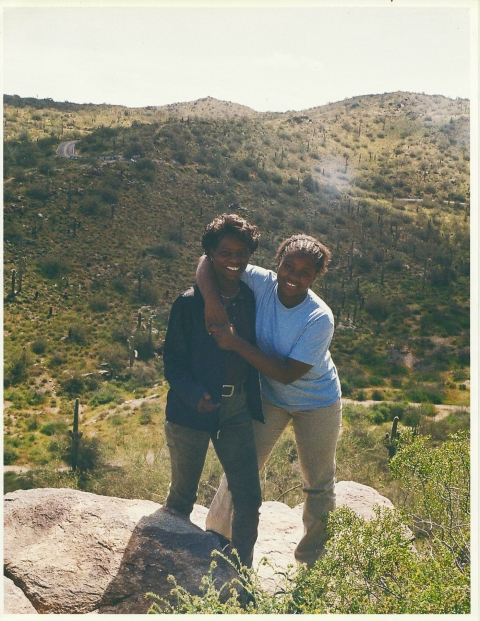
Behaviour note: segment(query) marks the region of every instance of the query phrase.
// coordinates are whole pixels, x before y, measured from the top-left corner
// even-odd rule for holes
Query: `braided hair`
[[[325,246],[316,239],[310,236],[303,234],[296,234],[283,241],[278,249],[276,257],[278,267],[286,255],[291,252],[300,252],[314,260],[318,276],[325,274],[331,257],[331,253]]]

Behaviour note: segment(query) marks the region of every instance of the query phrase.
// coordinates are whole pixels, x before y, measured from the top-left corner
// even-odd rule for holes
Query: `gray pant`
[[[307,411],[287,410],[277,407],[264,399],[263,405],[265,418],[265,426],[253,420],[259,468],[265,464],[276,442],[289,422],[292,421],[297,447],[305,497],[303,512],[304,534],[295,551],[296,561],[312,566],[324,550],[325,534],[325,514],[335,509],[335,452],[341,424],[342,404],[340,400],[331,406]],[[230,537],[230,527],[231,503],[226,482],[222,479],[220,486],[212,502],[207,518],[207,529],[212,529],[226,537]]]
[[[225,473],[233,507],[229,514],[229,536],[231,547],[237,549],[242,565],[251,566],[253,558],[253,549],[258,535],[259,509],[261,502],[261,492],[252,420],[247,407],[245,393],[227,398],[223,398],[220,408],[220,433],[212,433],[196,430],[166,421],[165,426],[166,440],[170,452],[172,476],[169,491],[165,505],[189,516],[197,497],[198,486],[204,465],[210,439]]]

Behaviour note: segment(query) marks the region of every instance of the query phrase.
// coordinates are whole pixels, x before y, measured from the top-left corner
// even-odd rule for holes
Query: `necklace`
[[[235,294],[230,296],[227,296],[220,293],[220,296],[225,299],[232,299],[237,296],[240,290],[240,287]]]

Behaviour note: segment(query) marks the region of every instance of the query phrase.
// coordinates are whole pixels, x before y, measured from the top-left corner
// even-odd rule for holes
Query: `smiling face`
[[[286,254],[281,261],[277,269],[278,297],[284,306],[291,308],[301,303],[305,298],[318,273],[316,262],[312,256],[307,255],[300,251],[293,251]]]
[[[210,252],[210,258],[219,282],[220,287],[223,293],[228,294],[234,292],[238,289],[238,283],[242,274],[247,267],[251,254],[246,243],[237,238],[233,235],[227,234],[220,241],[218,245],[214,250]]]

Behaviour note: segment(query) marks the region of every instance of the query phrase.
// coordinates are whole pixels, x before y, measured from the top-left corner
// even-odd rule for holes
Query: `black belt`
[[[235,394],[241,394],[245,392],[246,390],[246,382],[241,383],[243,384],[233,385],[223,385],[222,390],[222,397],[231,397]]]

